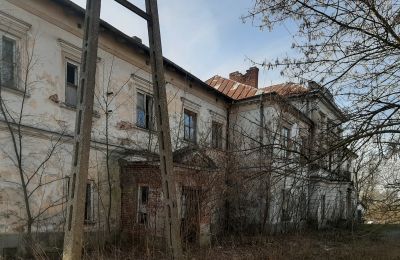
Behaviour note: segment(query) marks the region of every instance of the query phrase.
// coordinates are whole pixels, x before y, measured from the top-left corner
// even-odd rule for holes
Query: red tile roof
[[[279,84],[257,89],[251,86],[247,85],[216,75],[205,82],[209,85],[220,92],[236,100],[244,99],[258,95],[262,93],[272,93],[274,92],[281,96],[289,96],[301,94],[309,92],[309,89],[299,84],[289,82],[287,83]]]

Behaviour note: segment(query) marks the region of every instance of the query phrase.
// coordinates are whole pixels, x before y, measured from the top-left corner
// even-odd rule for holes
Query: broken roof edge
[[[306,122],[311,126],[315,125],[311,118],[292,104],[288,102],[285,102],[288,97],[286,97],[282,96],[275,92],[266,92],[268,93],[263,92],[263,93],[243,99],[233,101],[232,103],[233,105],[237,104],[239,105],[245,103],[255,103],[268,101],[267,100],[268,95],[271,98],[270,101],[275,101],[278,105],[279,106],[283,106],[282,102],[284,102],[287,107],[289,112],[294,116],[298,116],[304,121]]]
[[[224,77],[217,74],[206,80],[206,84],[211,84],[212,80],[221,79],[236,83],[241,85],[245,87],[251,88],[256,91],[254,95],[243,98],[237,99],[239,98],[230,97],[232,100],[232,102],[245,101],[253,99],[259,99],[260,95],[264,95],[272,93],[283,98],[289,99],[293,99],[305,97],[310,97],[318,95],[320,96],[322,101],[331,107],[331,108],[337,116],[343,120],[347,118],[342,110],[334,101],[329,99],[324,92],[320,89],[311,89],[299,83],[289,82],[282,83],[269,86],[261,88],[255,88],[249,85],[230,79]],[[268,91],[269,88],[273,89],[275,87],[281,85],[288,85],[288,87],[293,85],[296,87],[300,86],[307,90],[302,92],[294,93],[283,95],[274,90]],[[228,96],[228,95],[223,93],[219,90],[212,86],[215,89],[221,93]]]
[[[287,98],[292,99],[307,97],[320,96],[323,101],[330,106],[333,110],[338,116],[340,118],[343,120],[347,119],[347,116],[339,106],[335,102],[331,100],[324,94],[322,90],[316,89],[312,90],[309,91],[311,92],[306,93],[300,93],[296,95],[292,95],[287,97]]]
[[[174,68],[178,72],[180,72],[183,76],[192,81],[199,84],[201,86],[217,95],[222,98],[228,101],[232,101],[232,98],[220,92],[203,81],[196,76],[181,67],[172,61],[163,56],[164,68],[167,71],[168,66]],[[138,48],[142,50],[149,56],[150,54],[150,48],[144,44],[134,39],[113,26],[107,22],[101,19],[100,22],[100,26],[109,31],[117,36],[121,37],[134,47]],[[71,9],[71,10],[75,12],[83,18],[85,15],[85,9],[81,7],[73,2],[69,0],[51,0],[55,3]]]

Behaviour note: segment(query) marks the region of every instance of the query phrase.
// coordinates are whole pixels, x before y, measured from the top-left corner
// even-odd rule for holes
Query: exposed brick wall
[[[155,234],[160,237],[164,235],[163,210],[161,199],[161,192],[162,194],[159,166],[154,164],[153,163],[129,163],[122,167],[120,179],[121,181],[121,228],[123,233],[129,234],[133,237],[143,236],[146,229],[143,224],[137,224],[137,217],[138,189],[140,185],[144,185],[149,186],[149,195],[147,207],[146,207],[148,216],[149,228],[151,235]],[[213,185],[218,183],[218,178],[223,186],[223,175],[216,172],[201,171],[197,169],[185,167],[175,166],[174,170],[178,192],[178,204],[180,204],[180,191],[181,187],[192,187],[202,190],[204,195],[201,199],[199,224],[203,227],[202,232],[207,232],[200,235],[206,235],[210,234],[207,230],[210,226],[212,219],[212,215],[215,210],[213,193],[215,192]],[[157,221],[156,230],[154,230],[155,224]],[[219,187],[218,191],[222,191]]]
[[[123,168],[121,171],[120,182],[121,180],[121,223],[122,231],[130,232],[134,230],[136,222],[137,216],[137,208],[138,184],[146,184],[153,188],[161,187],[161,185],[158,166],[140,163],[141,164],[132,164]]]
[[[258,83],[259,69],[256,67],[252,67],[248,69],[245,74],[243,74],[237,71],[233,72],[229,74],[229,79],[257,88],[258,88]]]

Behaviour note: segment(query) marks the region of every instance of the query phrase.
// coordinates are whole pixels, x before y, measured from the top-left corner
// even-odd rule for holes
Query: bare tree
[[[345,143],[359,140],[359,147],[369,140],[377,142],[386,150],[389,146],[398,146],[399,140],[399,103],[397,98],[399,91],[399,56],[400,46],[399,23],[400,19],[399,12],[400,4],[396,1],[383,0],[379,1],[332,1],[275,0],[271,1],[258,0],[248,14],[242,18],[247,21],[251,21],[262,28],[267,28],[271,30],[277,26],[287,23],[290,31],[294,31],[292,48],[297,52],[291,56],[279,57],[274,60],[257,61],[268,69],[280,68],[282,74],[296,80],[306,81],[311,80],[319,82],[335,94],[335,98],[341,105],[346,107],[348,116],[347,129],[352,130],[344,132],[349,135]]]
[[[23,49],[19,50],[14,47],[3,46],[2,64],[0,81],[0,117],[1,123],[5,124],[8,141],[8,145],[1,148],[5,156],[10,160],[17,171],[19,181],[14,181],[14,176],[10,176],[11,180],[3,180],[6,182],[16,185],[22,194],[25,213],[22,218],[25,222],[24,228],[26,236],[25,237],[24,248],[27,254],[31,256],[34,252],[35,246],[35,242],[32,234],[35,222],[39,226],[45,214],[52,208],[62,205],[65,201],[65,197],[51,198],[47,197],[46,190],[52,184],[59,182],[64,179],[63,176],[59,176],[51,178],[47,175],[47,168],[52,167],[52,159],[56,154],[60,152],[61,146],[64,142],[64,136],[65,128],[61,128],[60,133],[54,134],[44,129],[39,139],[35,139],[29,132],[28,121],[32,119],[33,115],[30,115],[27,106],[27,101],[30,93],[38,82],[32,80],[31,73],[37,63],[37,58],[35,54],[35,37],[27,37]],[[39,143],[44,146],[42,151],[32,152],[31,148]],[[16,92],[13,94],[8,92]]]

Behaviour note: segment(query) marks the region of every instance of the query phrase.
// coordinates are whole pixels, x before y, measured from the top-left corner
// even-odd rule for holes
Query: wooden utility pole
[[[146,10],[151,19],[148,22],[148,27],[150,54],[150,61],[152,72],[153,93],[156,106],[155,108],[157,125],[158,139],[160,158],[160,168],[163,193],[165,218],[166,218],[166,236],[170,252],[174,259],[182,259],[182,249],[180,233],[180,227],[177,204],[175,179],[173,169],[173,159],[170,133],[168,107],[167,100],[162,51],[158,11],[157,0],[146,0]]]
[[[98,40],[100,16],[101,0],[87,0],[84,27],[84,33],[81,62],[76,116],[75,125],[74,148],[73,150],[71,175],[68,195],[67,216],[64,238],[63,260],[76,260],[81,259],[83,234],[84,214],[84,207],[86,195],[86,190],[90,149],[94,93],[98,44]]]
[[[165,82],[161,40],[157,0],[146,0],[146,12],[137,7],[128,1],[124,0],[114,0],[126,8],[135,13],[147,21],[148,29],[150,53],[150,63],[151,65],[155,108],[160,158],[160,167],[163,195],[163,201],[166,224],[165,234],[167,239],[167,244],[169,252],[174,259],[180,259],[183,257],[182,250],[182,243],[180,235],[180,224],[178,214],[175,179],[173,169],[173,159],[170,133],[168,109],[166,93],[166,86]]]

